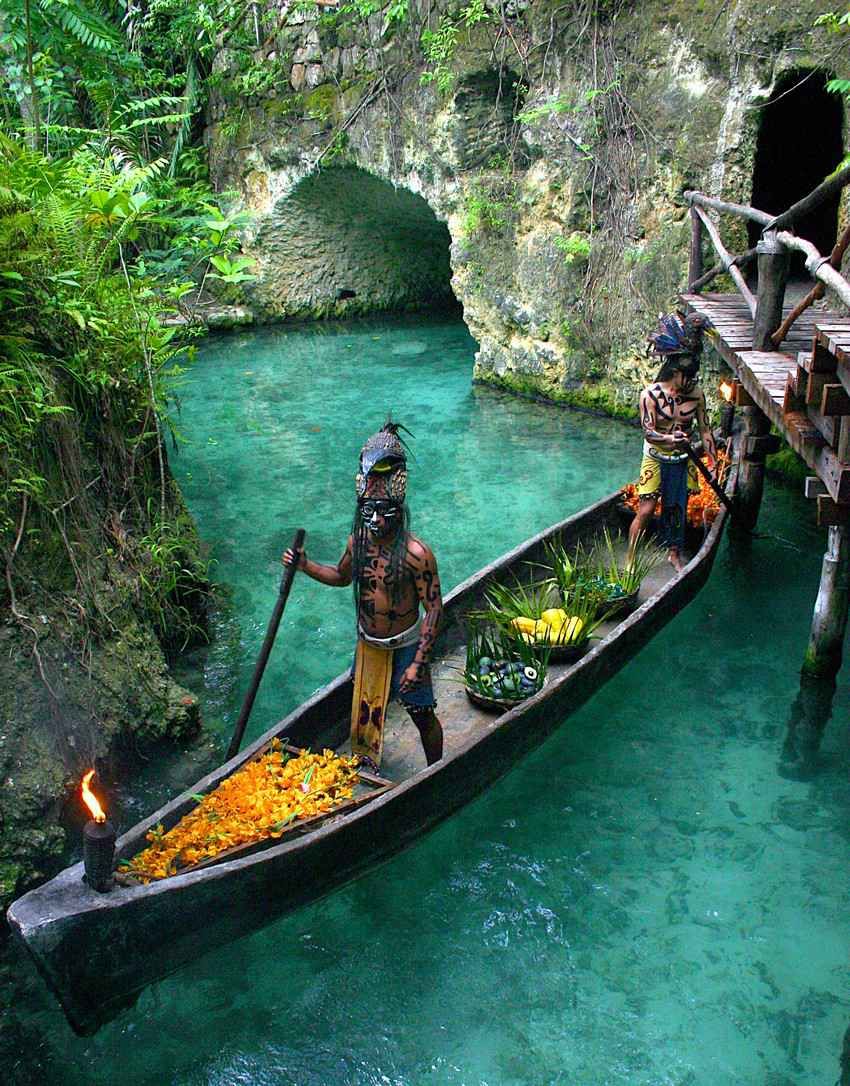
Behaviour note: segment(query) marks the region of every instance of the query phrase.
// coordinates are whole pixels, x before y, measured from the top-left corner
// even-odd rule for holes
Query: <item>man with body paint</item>
[[[386,711],[390,700],[397,696],[418,729],[428,765],[443,757],[443,731],[436,714],[429,665],[442,614],[442,597],[436,561],[429,547],[410,532],[408,510],[405,502],[407,475],[405,446],[397,431],[404,428],[390,421],[363,445],[356,481],[357,505],[353,528],[342,556],[336,566],[312,562],[303,550],[296,554],[289,548],[282,557],[285,564],[296,564],[313,579],[336,588],[353,584],[358,624],[358,639],[355,659],[351,734],[353,751],[380,766]]]
[[[669,560],[677,572],[683,568],[682,554],[684,543],[688,494],[700,491],[697,471],[685,450],[695,424],[700,434],[711,466],[716,459],[716,447],[708,421],[704,394],[697,384],[702,334],[706,325],[700,317],[661,316],[659,331],[649,336],[651,348],[663,363],[654,383],[643,390],[640,397],[640,420],[644,435],[644,447],[638,486],[638,509],[630,528],[630,551],[634,550],[639,534],[648,529],[659,499],[662,503],[661,529]]]

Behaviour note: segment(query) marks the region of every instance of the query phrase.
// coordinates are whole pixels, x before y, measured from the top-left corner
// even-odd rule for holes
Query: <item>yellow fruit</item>
[[[540,642],[547,642],[553,640],[553,629],[549,623],[541,619],[534,623],[533,633],[536,640]]]
[[[517,629],[524,633],[534,634],[536,626],[535,620],[525,617],[517,617],[512,620],[511,624]]]
[[[584,624],[582,620],[576,616],[568,617],[561,627],[556,638],[557,642],[561,644],[568,644],[578,639]]]
[[[569,617],[566,611],[560,608],[552,608],[543,612],[541,618],[546,622],[557,632],[560,628]]]

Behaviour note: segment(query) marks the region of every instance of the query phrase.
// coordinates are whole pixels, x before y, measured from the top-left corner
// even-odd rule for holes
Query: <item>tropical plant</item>
[[[646,576],[665,559],[666,551],[645,532],[639,532],[627,553],[621,549],[606,527],[592,550],[589,561],[590,577],[586,580],[588,584],[598,583],[607,600],[612,601],[637,592]]]

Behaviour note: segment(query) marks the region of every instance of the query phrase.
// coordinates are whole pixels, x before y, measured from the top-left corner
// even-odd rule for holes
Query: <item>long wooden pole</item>
[[[251,683],[238,718],[226,756],[227,760],[233,758],[238,752],[260,683],[272,648],[297,568],[297,554],[303,547],[305,536],[304,528],[297,530],[291,549],[296,553],[296,562],[286,566],[281,582],[278,597],[268,625],[262,648],[256,664]]]
[[[733,504],[715,478],[709,471],[689,442],[686,442],[683,447],[689,458],[695,465],[698,470],[709,484],[714,492],[730,514],[734,514],[734,508]]]

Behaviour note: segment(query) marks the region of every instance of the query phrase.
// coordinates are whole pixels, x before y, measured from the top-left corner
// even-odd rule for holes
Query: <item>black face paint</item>
[[[363,522],[371,534],[378,536],[384,536],[389,534],[394,530],[396,520],[399,514],[399,508],[397,504],[388,500],[374,500],[370,499],[360,502],[360,515]]]

